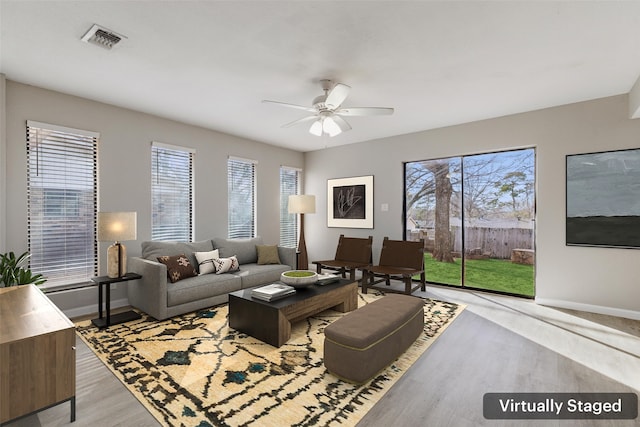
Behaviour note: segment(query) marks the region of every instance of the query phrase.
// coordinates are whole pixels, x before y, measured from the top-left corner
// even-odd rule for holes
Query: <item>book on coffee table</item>
[[[316,283],[321,286],[324,285],[337,282],[341,279],[338,275],[329,273],[318,274],[318,278]]]
[[[259,288],[253,289],[251,293],[252,297],[266,301],[271,301],[285,297],[295,293],[295,289],[288,285],[276,283],[268,285]]]
[[[259,294],[252,293],[252,297],[263,301],[270,302],[278,300],[287,297],[296,293],[295,289],[285,293],[276,295],[274,296],[267,296]]]

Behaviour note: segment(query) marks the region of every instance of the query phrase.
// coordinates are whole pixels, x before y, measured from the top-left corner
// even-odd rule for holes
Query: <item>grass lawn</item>
[[[532,265],[515,264],[508,260],[488,259],[484,260],[465,260],[465,286],[511,293],[528,296],[534,296],[534,271]],[[457,258],[453,264],[434,261],[428,252],[425,256],[425,268],[427,281],[456,285],[461,285],[461,260]]]

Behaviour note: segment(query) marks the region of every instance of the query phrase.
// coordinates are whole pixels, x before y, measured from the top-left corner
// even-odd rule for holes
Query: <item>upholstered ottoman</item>
[[[401,355],[417,338],[424,329],[424,302],[418,297],[396,294],[389,294],[376,301],[349,313],[325,328],[324,353],[324,364],[328,371],[342,379],[357,383],[363,383],[370,379]]]

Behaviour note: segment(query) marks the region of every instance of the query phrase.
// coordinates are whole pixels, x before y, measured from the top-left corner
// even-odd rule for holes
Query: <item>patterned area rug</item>
[[[359,386],[341,381],[327,372],[323,364],[323,329],[344,314],[329,310],[293,325],[291,340],[279,349],[229,328],[227,322],[227,304],[159,322],[143,314],[142,319],[99,331],[87,321],[76,324],[78,334],[99,357],[156,418],[162,425],[173,426],[306,426],[354,426],[418,358],[457,315],[463,310],[463,306],[435,300],[425,299],[425,332],[401,357],[371,380]],[[359,307],[382,296],[359,294]]]

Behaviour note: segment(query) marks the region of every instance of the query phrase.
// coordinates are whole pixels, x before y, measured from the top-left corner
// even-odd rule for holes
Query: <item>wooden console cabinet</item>
[[[0,424],[35,412],[69,400],[71,408],[71,422],[75,421],[75,379],[76,375],[75,326],[34,284],[0,289]]]

